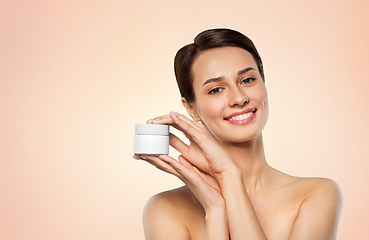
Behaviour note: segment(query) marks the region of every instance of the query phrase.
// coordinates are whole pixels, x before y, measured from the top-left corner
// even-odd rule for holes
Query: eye
[[[218,87],[219,88],[215,88],[209,91],[209,94],[216,94],[220,92],[221,90],[222,92],[222,89]]]
[[[250,77],[251,78],[246,78],[241,81],[241,85],[243,83],[247,84],[252,82],[256,80],[256,78]]]

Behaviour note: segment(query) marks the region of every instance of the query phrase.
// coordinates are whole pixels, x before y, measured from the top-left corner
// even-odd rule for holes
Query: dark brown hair
[[[186,45],[179,50],[175,56],[174,65],[175,74],[178,86],[182,97],[184,97],[189,104],[195,101],[195,97],[193,87],[193,81],[192,66],[196,57],[202,52],[209,49],[227,46],[233,46],[243,48],[251,54],[255,60],[262,78],[264,81],[264,74],[262,60],[256,48],[251,40],[240,32],[234,30],[221,28],[223,29],[210,29],[202,32],[196,36],[193,43]]]

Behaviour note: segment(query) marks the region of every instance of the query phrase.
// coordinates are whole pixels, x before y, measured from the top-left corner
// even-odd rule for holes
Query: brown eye
[[[247,78],[243,79],[241,83],[243,83],[247,84],[252,82],[256,80],[256,78]]]
[[[220,88],[215,88],[213,89],[210,91],[209,90],[209,94],[216,94],[220,92],[221,91],[223,90]]]

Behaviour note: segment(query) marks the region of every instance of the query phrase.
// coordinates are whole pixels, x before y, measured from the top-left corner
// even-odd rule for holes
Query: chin
[[[259,132],[252,133],[249,131],[246,133],[241,133],[239,132],[230,136],[229,135],[225,136],[218,136],[214,135],[220,142],[229,143],[244,143],[252,140],[257,138],[260,134],[261,136],[261,131]]]

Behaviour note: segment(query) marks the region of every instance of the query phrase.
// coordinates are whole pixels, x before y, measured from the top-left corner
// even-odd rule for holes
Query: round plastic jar
[[[133,150],[134,154],[149,154],[162,155],[162,154],[169,155],[169,125],[149,124],[136,124],[135,127]]]

